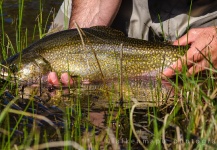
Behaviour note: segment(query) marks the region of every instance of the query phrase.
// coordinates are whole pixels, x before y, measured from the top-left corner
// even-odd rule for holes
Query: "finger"
[[[207,63],[207,62],[204,58],[203,60],[197,63],[190,68],[189,69],[187,73],[187,76],[190,76],[195,74],[201,71],[205,70]]]
[[[188,74],[191,75],[195,70],[195,73],[197,73],[205,69],[206,62],[207,62],[205,58],[203,57],[210,56],[209,51],[210,50],[206,49],[202,51],[196,50],[194,48],[190,48],[187,52],[186,55],[181,58],[176,62],[169,67],[164,70],[163,75],[165,77],[172,78],[170,77],[174,76],[177,71],[181,71],[183,67],[183,65],[188,65],[186,66],[190,67]],[[200,65],[204,65],[203,66],[201,69]],[[199,65],[195,65],[196,62]],[[211,59],[209,58],[208,58],[206,59]],[[192,69],[196,69],[194,70]]]
[[[171,68],[166,68],[161,75],[162,78],[164,79],[173,77],[175,75],[175,71]]]
[[[73,80],[72,79],[68,73],[63,73],[61,76],[61,82],[65,85],[72,85],[73,84]]]
[[[167,77],[170,78],[175,75],[175,74],[177,71],[181,71],[182,69],[182,65],[183,63],[181,59],[178,60],[178,61],[174,63],[163,71],[162,76],[163,78]]]
[[[186,45],[191,43],[195,41],[196,38],[199,33],[200,32],[196,29],[192,29],[190,30],[189,31],[189,32],[181,37],[177,40],[176,40],[172,43],[175,45]]]
[[[200,48],[200,49],[193,46],[193,47],[190,48],[187,52],[185,56],[184,55],[182,59],[184,60],[188,60],[186,62],[187,66],[193,66],[194,64],[195,63],[200,62],[202,60],[207,58],[208,60],[211,54],[209,48],[205,47]]]
[[[48,76],[48,82],[53,85],[59,85],[59,81],[56,73],[54,72],[50,72]]]
[[[185,35],[181,37],[173,42],[173,45],[187,45],[188,44],[187,40],[188,42],[187,37],[187,35],[185,33]]]
[[[203,55],[201,55],[199,51],[194,49],[195,48],[190,48],[185,55],[186,56],[181,57],[178,61],[174,63],[169,67],[164,70],[163,75],[170,78],[170,77],[174,76],[177,71],[181,71],[183,67],[183,65],[187,65],[189,67],[193,66],[194,63],[203,59],[204,58]]]

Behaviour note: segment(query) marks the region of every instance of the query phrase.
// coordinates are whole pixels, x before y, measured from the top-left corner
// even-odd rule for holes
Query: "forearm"
[[[69,28],[75,28],[74,21],[81,27],[89,27],[99,25],[109,26],[112,22],[117,13],[118,10],[120,6],[122,0],[73,0],[72,3],[72,11],[70,20],[69,24]]]

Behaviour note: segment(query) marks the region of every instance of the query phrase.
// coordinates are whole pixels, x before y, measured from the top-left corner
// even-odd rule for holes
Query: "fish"
[[[143,40],[126,37],[122,32],[108,27],[99,26],[95,27],[81,29],[86,34],[83,37],[83,43],[80,35],[77,29],[67,30],[52,34],[43,38],[32,44],[21,52],[14,55],[2,63],[7,66],[11,66],[15,65],[17,69],[16,76],[19,81],[27,81],[49,72],[50,71],[54,71],[60,74],[67,71],[72,76],[77,76],[83,79],[87,79],[90,81],[102,80],[102,74],[105,79],[111,79],[118,78],[120,71],[120,60],[122,65],[121,66],[124,76],[132,77],[139,76],[146,74],[150,75],[157,71],[165,68],[177,60],[180,56],[184,55],[186,51],[184,47],[170,45],[157,42],[156,43]],[[121,52],[123,56],[120,56]]]
[[[46,76],[49,72],[54,71],[59,75],[64,72],[68,72],[72,78],[75,78],[80,81],[84,81],[89,84],[94,84],[98,83],[103,84],[107,84],[107,82],[115,81],[119,83],[121,78],[124,82],[128,79],[133,82],[136,77],[140,82],[143,77],[156,77],[160,72],[186,53],[186,47],[176,46],[158,42],[153,42],[127,37],[120,31],[108,27],[100,26],[94,26],[96,27],[77,29],[71,29],[62,31],[46,36],[32,44],[21,52],[16,54],[13,56],[2,62],[2,65],[10,67],[10,75],[16,78],[16,79],[20,84],[25,83],[32,83],[39,82],[43,76]],[[1,73],[1,76],[7,76],[7,70]]]

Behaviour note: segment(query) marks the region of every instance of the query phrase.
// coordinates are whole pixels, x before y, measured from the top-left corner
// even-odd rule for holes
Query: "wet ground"
[[[107,134],[105,132],[107,128],[112,129],[113,133],[115,134],[118,141],[118,145],[123,149],[127,149],[129,146],[133,149],[142,149],[139,144],[137,139],[131,134],[130,119],[129,117],[130,109],[125,109],[121,107],[109,107],[109,103],[101,102],[109,108],[104,108],[92,109],[91,103],[88,107],[87,104],[89,101],[86,98],[86,102],[83,106],[84,101],[78,97],[76,99],[65,95],[62,95],[55,105],[50,103],[50,101],[39,96],[35,96],[29,99],[20,97],[11,107],[12,109],[19,110],[44,116],[52,121],[53,126],[46,121],[29,116],[23,116],[21,122],[19,119],[19,115],[11,113],[6,117],[5,121],[2,125],[2,128],[7,128],[10,121],[10,127],[13,134],[12,138],[17,145],[22,144],[23,141],[18,139],[23,139],[26,132],[31,132],[33,127],[37,127],[37,130],[40,130],[40,135],[41,139],[40,143],[44,143],[44,137],[45,131],[48,138],[48,142],[53,141],[57,141],[64,137],[67,131],[70,133],[73,132],[70,139],[75,141],[78,136],[75,132],[82,132],[78,139],[93,138],[94,137],[96,143],[100,144],[103,147],[112,147],[112,143],[107,141],[106,138]],[[165,105],[161,105],[160,107],[145,107],[135,110],[133,117],[134,126],[138,134],[144,145],[148,145],[152,142],[156,142],[156,146],[163,143],[161,141],[153,139],[155,135],[153,127],[157,125],[160,129],[163,125],[163,120],[160,119],[173,109],[173,106],[169,107]],[[1,110],[15,98],[10,92],[6,92],[0,96],[1,105],[0,110]],[[173,144],[176,126],[170,125],[166,131],[165,142],[169,144]],[[65,103],[65,109],[59,105]],[[0,144],[3,138],[0,135]],[[57,128],[61,134],[58,135]],[[184,134],[182,130],[180,134]],[[90,141],[94,144],[94,140]],[[103,138],[100,141],[99,137]]]

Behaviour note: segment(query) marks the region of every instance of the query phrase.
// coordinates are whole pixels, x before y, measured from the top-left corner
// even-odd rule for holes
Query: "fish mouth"
[[[3,69],[0,72],[0,80],[3,80],[7,82],[13,83],[17,83],[21,86],[34,86],[34,87],[39,85],[40,83],[44,84],[47,83],[47,78],[48,78],[47,76],[49,75],[44,75],[37,78],[38,79],[34,79],[24,80],[20,79],[18,75],[14,73],[9,72],[9,73]]]
[[[13,80],[17,80],[18,79],[17,75],[12,73],[8,73],[7,71],[3,70],[1,70],[0,73],[0,79],[7,80],[12,79]]]
[[[12,79],[12,81],[15,80],[19,79],[18,78],[18,76],[14,73],[11,72],[10,68],[2,64],[0,64],[1,68],[2,67],[0,71],[0,79],[6,80],[7,81]]]

